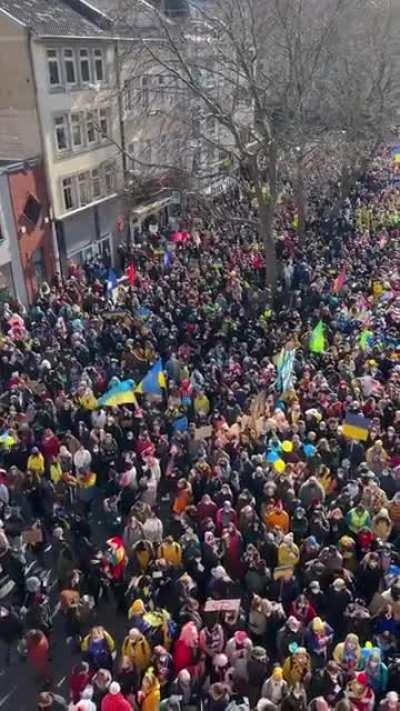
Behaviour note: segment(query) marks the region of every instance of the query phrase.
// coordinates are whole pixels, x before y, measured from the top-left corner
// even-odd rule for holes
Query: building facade
[[[41,283],[52,280],[57,268],[45,174],[41,158],[34,158],[20,162],[3,161],[0,170],[0,295],[4,294],[4,299],[14,296],[26,305],[32,303]]]
[[[65,269],[69,260],[82,262],[99,253],[112,255],[121,236],[119,227],[121,210],[120,195],[122,176],[120,152],[120,119],[114,98],[116,85],[114,43],[108,19],[83,0],[53,0],[51,4],[44,0],[0,0],[0,58],[3,67],[13,66],[0,91],[0,157],[13,158],[42,153],[51,208],[51,219],[61,268]],[[18,67],[18,82],[14,82],[14,66]],[[13,156],[18,145],[24,149]]]

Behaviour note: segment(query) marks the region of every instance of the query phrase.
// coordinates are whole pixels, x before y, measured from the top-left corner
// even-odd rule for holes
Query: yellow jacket
[[[57,461],[50,465],[50,478],[53,483],[55,485],[59,483],[59,482],[62,478],[63,474],[60,463]]]
[[[140,706],[141,711],[158,711],[160,703],[160,685],[158,680],[155,676],[153,686],[149,689],[143,692],[144,695],[141,701]]]
[[[182,550],[180,544],[176,542],[168,543],[170,542],[165,542],[160,545],[159,551],[159,557],[164,558],[168,564],[178,568],[181,564],[182,560]]]
[[[45,464],[43,455],[39,452],[38,454],[31,454],[28,459],[27,465],[27,469],[41,476],[44,474],[45,468]]]
[[[129,635],[125,637],[122,646],[121,655],[129,658],[133,666],[134,666],[141,671],[145,671],[150,664],[151,654],[150,646],[143,634],[137,642],[131,642]]]

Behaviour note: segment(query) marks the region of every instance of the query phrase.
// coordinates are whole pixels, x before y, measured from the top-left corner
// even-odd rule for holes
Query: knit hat
[[[366,673],[364,672],[360,672],[356,674],[356,680],[361,686],[365,688],[368,684],[368,678]]]
[[[246,641],[248,638],[246,631],[239,630],[234,633],[234,637],[235,643],[239,645],[243,645]]]
[[[117,682],[113,681],[110,685],[109,689],[109,693],[112,695],[116,695],[120,693],[121,689],[120,685]]]

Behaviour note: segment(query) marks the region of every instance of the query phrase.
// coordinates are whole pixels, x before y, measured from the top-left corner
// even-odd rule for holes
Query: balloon
[[[316,450],[315,446],[311,444],[304,444],[303,446],[303,450],[307,458],[308,457],[312,457],[314,454]]]
[[[284,472],[286,466],[285,462],[281,459],[279,458],[273,463],[273,467],[276,472],[280,474]]]
[[[288,440],[284,440],[282,444],[282,449],[285,453],[289,453],[293,451],[293,444],[292,442]]]
[[[269,453],[268,451],[266,458],[268,463],[273,463],[280,459],[279,456],[278,452],[274,451],[270,451]]]

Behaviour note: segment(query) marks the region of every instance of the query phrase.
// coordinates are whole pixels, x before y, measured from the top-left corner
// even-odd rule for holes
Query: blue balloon
[[[269,452],[268,451],[266,458],[268,463],[273,463],[279,459],[280,457],[278,452],[273,450]]]
[[[316,450],[316,448],[314,445],[310,444],[304,444],[303,446],[303,450],[307,458],[308,457],[312,457],[314,454]]]

